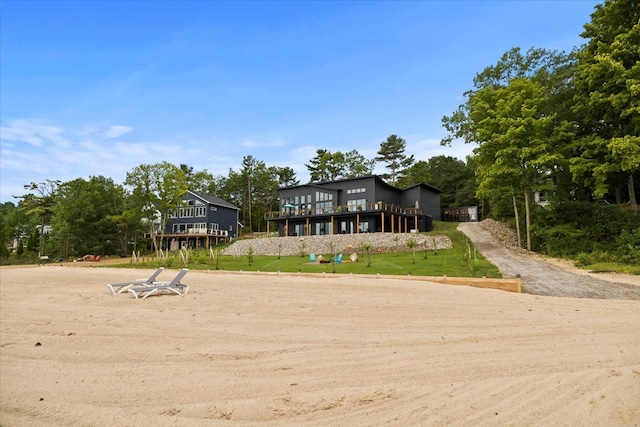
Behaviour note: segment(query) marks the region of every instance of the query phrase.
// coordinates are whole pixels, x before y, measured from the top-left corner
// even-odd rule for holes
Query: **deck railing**
[[[403,207],[393,204],[378,202],[364,204],[358,206],[354,211],[347,206],[339,205],[328,208],[318,209],[314,208],[310,209],[302,209],[298,207],[290,208],[283,208],[279,211],[273,211],[265,213],[265,219],[275,219],[291,217],[320,216],[325,216],[362,213],[381,212],[392,214],[397,214],[409,216],[419,215],[423,215],[423,209],[412,207]]]

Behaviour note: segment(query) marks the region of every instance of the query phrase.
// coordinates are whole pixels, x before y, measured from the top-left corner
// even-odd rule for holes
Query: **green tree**
[[[318,149],[315,156],[306,166],[310,174],[310,182],[318,182],[367,176],[372,174],[376,161],[367,159],[355,150],[344,153],[338,151],[334,153],[325,149]]]
[[[305,164],[310,174],[310,182],[318,182],[334,180],[341,175],[343,171],[337,163],[336,165],[336,158],[329,150],[323,149],[316,149],[316,156],[307,164]]]
[[[410,238],[405,242],[408,248],[412,250],[412,263],[415,264],[415,249],[417,245],[417,241],[413,238]]]
[[[24,252],[24,247],[22,239],[21,238],[18,242],[18,244],[16,250],[16,257],[20,259]]]
[[[47,180],[42,183],[31,182],[23,187],[31,193],[18,197],[23,200],[18,205],[29,215],[33,215],[40,218],[40,224],[39,231],[40,235],[39,250],[38,257],[44,253],[46,236],[45,227],[53,215],[55,210],[56,194],[57,189],[61,182],[58,180]]]
[[[398,180],[397,185],[400,188],[408,188],[414,185],[422,183],[431,183],[432,179],[431,174],[429,163],[423,160],[419,160],[406,169],[406,173],[403,177]]]
[[[125,256],[129,255],[129,249],[133,252],[138,251],[138,243],[142,234],[142,215],[140,210],[135,207],[132,195],[128,193],[127,194],[122,187],[118,189],[122,191],[122,212],[109,216],[118,229],[118,236],[120,249],[120,253]]]
[[[428,161],[429,172],[431,177],[430,183],[444,192],[441,195],[441,203],[443,207],[453,207],[474,205],[477,203],[475,197],[476,188],[475,181],[475,168],[472,158],[468,158],[466,163],[454,157],[441,155],[432,157]]]
[[[211,195],[215,195],[216,191],[216,181],[214,176],[206,169],[199,171],[194,171],[193,167],[184,164],[180,164],[180,169],[184,172],[187,185],[189,190]]]
[[[115,184],[112,179],[101,176],[93,176],[86,180],[79,178],[63,183],[59,187],[56,208],[56,214],[52,221],[51,241],[57,243],[59,253],[66,258],[70,256],[81,256],[89,254],[100,255],[115,254],[119,248],[117,216],[122,214],[124,207],[124,192],[121,186]]]
[[[39,240],[39,234],[38,230],[34,230],[29,234],[27,242],[27,249],[26,247],[27,252],[37,252],[38,248]]]
[[[274,170],[278,178],[277,180],[280,187],[293,186],[299,185],[299,181],[296,176],[296,173],[293,168],[289,167],[274,167]]]
[[[163,241],[168,215],[178,209],[181,203],[182,197],[188,189],[184,171],[172,164],[165,161],[160,163],[152,164],[143,164],[128,172],[124,184],[132,189],[132,200],[142,217],[147,223],[154,246],[160,256],[161,253],[157,240],[158,228],[160,232],[160,240]]]
[[[343,158],[344,159],[343,178],[355,178],[372,175],[376,162],[374,159],[368,159],[362,155],[357,150],[353,150],[348,152],[344,153]]]
[[[15,212],[17,208],[12,202],[0,203],[0,258],[7,258],[10,254],[8,246],[13,244],[13,240],[16,235],[16,228],[13,219]]]
[[[383,174],[382,177],[386,179],[390,179],[392,185],[396,185],[396,182],[406,174],[406,170],[414,163],[414,155],[407,157],[405,153],[406,147],[406,140],[403,139],[392,133],[386,140],[381,142],[380,147],[377,153],[378,155],[375,160],[386,164],[386,168],[391,172],[388,174]]]
[[[242,176],[243,184],[243,206],[246,208],[242,210],[243,214],[243,222],[248,225],[250,230],[253,231],[252,210],[252,203],[253,193],[252,182],[254,179],[254,173],[258,167],[264,166],[264,163],[259,161],[249,154],[243,158],[240,171],[240,175]]]
[[[478,197],[495,196],[495,189],[508,185],[513,197],[514,215],[518,218],[516,195],[522,194],[524,198],[527,247],[531,251],[531,195],[543,178],[553,172],[554,166],[562,162],[564,156],[555,149],[558,143],[558,128],[563,129],[562,138],[564,138],[568,124],[558,119],[557,104],[550,102],[551,95],[565,86],[564,80],[555,75],[556,70],[565,70],[571,62],[570,56],[540,49],[530,49],[524,57],[516,47],[507,52],[495,66],[488,67],[474,79],[475,90],[465,93],[467,100],[452,116],[443,118],[443,124],[450,134],[442,143],[449,143],[456,138],[462,138],[467,142],[476,142],[479,146],[475,149],[477,166]]]
[[[637,203],[634,177],[640,175],[640,95],[640,5],[637,0],[608,0],[597,6],[581,36],[588,41],[578,53],[578,63],[575,78],[576,93],[573,110],[578,118],[580,155],[571,160],[571,170],[576,180],[580,180],[593,189],[596,197],[604,197],[616,180],[616,174],[627,176],[628,200],[637,211]]]

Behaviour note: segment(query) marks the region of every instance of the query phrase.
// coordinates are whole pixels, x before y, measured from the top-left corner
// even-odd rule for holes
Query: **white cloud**
[[[15,194],[23,194],[23,192],[15,193],[15,189],[31,182],[42,182],[48,179],[65,181],[101,175],[112,178],[117,182],[124,179],[126,172],[141,163],[152,163],[160,160],[168,152],[175,155],[176,148],[171,148],[167,152],[161,144],[126,143],[122,142],[112,143],[113,139],[130,132],[133,128],[126,126],[109,126],[89,124],[72,129],[68,129],[36,121],[20,119],[7,121],[7,125],[1,128],[0,161],[2,176],[0,183],[0,200],[7,201]]]
[[[269,141],[264,142],[260,142],[254,139],[250,138],[244,138],[240,143],[241,146],[248,148],[272,147],[281,147],[286,145],[286,142],[278,139],[274,139]]]
[[[134,129],[133,128],[129,126],[117,125],[110,125],[108,129],[103,133],[103,137],[111,139],[112,138],[117,138],[130,132]]]
[[[50,142],[58,146],[66,146],[69,142],[61,136],[64,132],[63,128],[41,124],[27,120],[8,120],[8,126],[0,127],[0,139],[20,142],[24,142],[30,145],[40,147],[46,142]]]

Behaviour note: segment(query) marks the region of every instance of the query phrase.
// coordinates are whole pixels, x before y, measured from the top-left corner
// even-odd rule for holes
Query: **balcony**
[[[165,233],[165,237],[170,236],[174,237],[179,236],[203,236],[224,237],[228,237],[228,230],[217,230],[195,229],[185,229],[187,230],[174,231]],[[158,230],[158,236],[160,233]]]
[[[350,215],[366,213],[380,213],[401,215],[408,216],[423,215],[423,210],[412,207],[403,207],[392,204],[380,202],[376,202],[363,205],[359,205],[357,209],[351,210],[348,206],[340,205],[334,206],[328,209],[302,209],[294,207],[292,208],[282,208],[281,211],[272,211],[265,214],[265,220],[274,220],[290,218],[311,217],[324,217]]]

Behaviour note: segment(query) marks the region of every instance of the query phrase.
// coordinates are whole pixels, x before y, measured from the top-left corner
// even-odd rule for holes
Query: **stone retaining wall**
[[[363,233],[359,234],[347,234],[296,237],[259,238],[238,240],[221,252],[225,255],[246,255],[251,247],[254,255],[279,255],[288,256],[292,255],[311,254],[330,256],[334,254],[342,253],[348,255],[354,252],[363,254],[362,244],[371,244],[370,253],[404,251],[410,251],[406,243],[412,237],[417,243],[416,250],[422,250],[426,249],[433,250],[451,249],[452,243],[449,236],[405,233]]]

